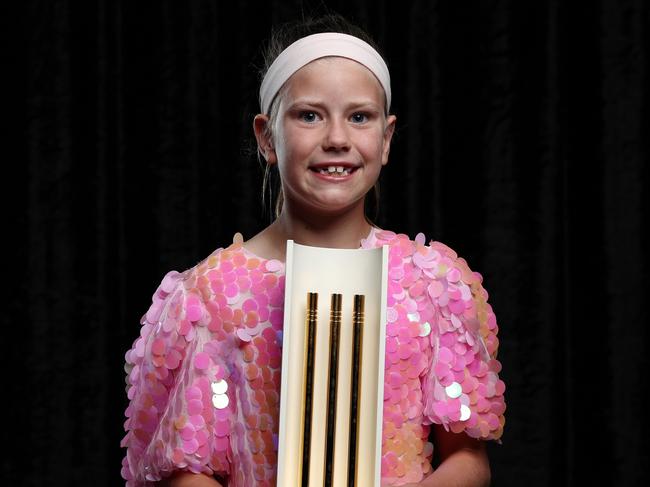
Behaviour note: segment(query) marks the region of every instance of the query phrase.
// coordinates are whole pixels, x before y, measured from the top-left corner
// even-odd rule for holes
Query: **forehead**
[[[324,98],[339,97],[343,95],[350,97],[364,97],[383,106],[385,102],[385,94],[383,88],[373,73],[363,65],[353,60],[340,57],[326,57],[312,61],[298,70],[290,77],[285,86],[287,95],[291,98],[304,96]]]

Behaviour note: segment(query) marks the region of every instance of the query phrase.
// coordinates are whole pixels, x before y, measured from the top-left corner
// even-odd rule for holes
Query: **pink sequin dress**
[[[229,478],[229,487],[275,486],[284,292],[284,264],[276,260],[264,260],[236,243],[225,249],[218,249],[200,264],[182,273],[168,272],[153,296],[153,303],[142,320],[140,335],[126,355],[128,405],[122,446],[128,448],[121,472],[128,486],[143,486],[181,469]],[[466,262],[448,247],[436,241],[426,245],[422,233],[414,240],[388,231],[373,229],[361,243],[362,248],[390,246],[381,473],[383,482],[394,486],[419,481],[430,472],[433,446],[428,440],[431,423],[443,425],[448,430],[482,439],[500,439],[504,424],[504,384],[499,378],[497,324],[479,274],[470,270]]]

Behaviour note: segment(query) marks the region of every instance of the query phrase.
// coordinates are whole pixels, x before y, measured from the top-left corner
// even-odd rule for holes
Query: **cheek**
[[[383,151],[383,145],[384,147],[383,138],[381,132],[375,132],[377,133],[370,134],[360,142],[360,150],[362,150],[367,157],[376,158],[380,158]]]
[[[309,136],[311,134],[299,133],[290,129],[286,129],[280,139],[280,143],[277,149],[279,158],[288,163],[305,158],[310,154],[314,146]]]

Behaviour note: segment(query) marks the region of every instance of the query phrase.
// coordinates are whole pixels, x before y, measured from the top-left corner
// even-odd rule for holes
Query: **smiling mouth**
[[[312,171],[322,175],[337,177],[342,177],[347,176],[351,174],[356,171],[357,167],[332,166],[325,167],[315,168],[310,168]]]

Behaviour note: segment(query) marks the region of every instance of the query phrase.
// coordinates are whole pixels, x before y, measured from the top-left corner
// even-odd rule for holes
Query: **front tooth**
[[[324,174],[335,175],[333,174],[341,175],[345,176],[350,174],[351,170],[342,166],[328,166],[327,169],[323,168],[322,168],[318,171],[322,174]]]

